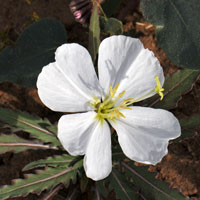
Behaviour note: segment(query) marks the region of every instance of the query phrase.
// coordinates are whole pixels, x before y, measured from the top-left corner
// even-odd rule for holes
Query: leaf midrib
[[[154,185],[146,179],[140,174],[136,172],[133,168],[129,167],[126,163],[122,162],[122,165],[137,176],[146,183],[156,190],[160,192],[164,195],[171,199],[175,200],[177,199],[175,199],[166,193],[165,192]]]
[[[2,193],[0,193],[2,195],[4,195],[11,192],[27,187],[28,187],[32,185],[38,184],[44,182],[49,181],[49,180],[57,178],[65,174],[66,173],[70,172],[74,170],[75,170],[75,168],[72,168],[62,171],[55,175],[54,173],[54,175],[44,179],[29,183],[25,185],[20,186],[15,188]],[[26,180],[25,178],[24,180]]]

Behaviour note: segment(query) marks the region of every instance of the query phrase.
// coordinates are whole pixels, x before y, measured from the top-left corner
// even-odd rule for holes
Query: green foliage
[[[90,19],[89,34],[89,51],[94,62],[96,59],[96,55],[97,57],[98,50],[100,43],[100,27],[99,22],[98,5],[96,4],[94,4],[91,17]]]
[[[34,169],[32,168],[44,167],[48,166],[49,167],[68,167],[71,163],[76,157],[71,156],[71,155],[64,154],[62,155],[51,157],[49,157],[45,159],[43,159],[36,161],[30,163],[23,168],[24,172],[26,170]]]
[[[85,173],[83,173],[80,180],[80,188],[82,193],[84,193],[86,191],[89,181],[90,180],[86,177]]]
[[[54,61],[54,55],[55,51],[61,44],[66,43],[66,32],[64,27],[61,23],[54,19],[43,19],[27,27],[17,41],[15,46],[11,46],[4,48],[0,54],[0,71],[1,69],[0,78],[0,82],[5,81],[11,81],[30,87],[35,87],[37,77],[43,66],[44,66]]]
[[[175,73],[171,76],[167,77],[164,84],[164,98],[161,102],[160,99],[161,98],[155,95],[154,97],[153,97],[145,101],[145,104],[149,105],[150,107],[154,106],[152,107],[167,109],[171,109],[176,107],[178,101],[181,97],[184,94],[192,88],[193,84],[197,79],[200,74],[200,71],[194,70],[185,69]]]
[[[119,162],[120,160],[124,160],[126,157],[121,148],[118,143],[114,148],[112,145],[112,160],[115,161]]]
[[[118,170],[113,169],[109,177],[108,176],[109,182],[109,187],[112,191],[112,188],[115,192],[117,197],[117,199],[130,200],[134,199],[135,200],[139,199],[139,195],[134,191],[134,189],[122,174],[117,171]]]
[[[187,118],[183,119],[180,120],[181,127],[184,129],[192,129],[198,126],[200,126],[200,114],[195,114]]]
[[[177,1],[167,0],[163,1],[159,0],[141,0],[141,8],[145,17],[148,21],[156,26],[156,33],[158,41],[158,45],[164,50],[171,61],[175,64],[179,66],[196,69],[200,69],[200,39],[199,35],[200,31],[199,20],[200,22],[200,17],[199,13],[200,7],[199,0],[192,0],[188,1],[182,0],[175,0]]]
[[[138,188],[143,196],[149,200],[186,200],[187,198],[181,195],[178,191],[174,189],[170,189],[168,185],[164,182],[157,179],[155,179],[155,173],[151,173],[147,171],[148,167],[149,166],[140,166],[138,167],[136,166],[132,163],[127,164],[127,163],[122,162],[122,165],[124,168],[126,175],[132,178],[133,182]]]
[[[0,189],[0,199],[6,199],[10,197],[26,196],[27,194],[32,193],[39,193],[46,189],[50,189],[61,183],[68,185],[71,179],[74,182],[76,182],[77,175],[79,166],[72,166],[74,167],[66,168],[67,167],[48,168],[44,170],[37,171],[37,173],[36,174],[32,174],[26,175],[26,179],[19,179],[15,180],[13,185],[7,185]]]
[[[123,25],[121,21],[115,18],[106,18],[102,16],[100,18],[100,23],[101,31],[110,35],[121,35],[123,32]]]
[[[199,126],[200,126],[200,115],[198,114],[193,114],[195,115],[191,115],[190,117],[182,119],[179,121],[182,129],[182,132],[180,137],[176,139],[176,141],[182,139],[189,137],[192,137],[195,133],[195,128]]]
[[[21,138],[14,134],[10,135],[6,135],[2,134],[0,136],[0,154],[3,153],[10,151],[13,151],[17,153],[20,152],[30,149],[50,149],[52,148],[48,145],[46,145],[40,144],[35,141],[29,141]]]
[[[106,15],[109,17],[119,8],[121,1],[122,0],[106,0],[102,3],[102,7]]]
[[[62,147],[62,146],[56,136],[54,132],[54,134],[48,130],[48,126],[52,126],[52,125],[49,121],[43,120],[36,116],[33,116],[25,112],[13,111],[9,109],[4,108],[0,108],[0,120],[1,120],[13,127],[16,127],[31,134],[32,137],[37,139],[45,143],[51,143],[51,146],[58,146]]]
[[[99,194],[104,197],[106,198],[108,195],[108,191],[105,185],[106,181],[108,181],[108,178],[107,178],[103,180],[101,180],[96,182],[96,189],[97,189]]]

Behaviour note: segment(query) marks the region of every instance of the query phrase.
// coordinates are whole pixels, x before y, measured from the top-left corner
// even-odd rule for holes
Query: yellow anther
[[[121,117],[125,118],[125,116],[119,111],[122,109],[127,109],[131,110],[132,109],[127,106],[130,104],[132,104],[134,99],[133,98],[129,98],[124,100],[118,105],[116,105],[117,101],[124,95],[126,91],[121,92],[116,98],[115,95],[119,86],[119,82],[113,89],[112,86],[109,86],[110,92],[104,99],[102,103],[101,100],[96,97],[94,97],[93,102],[89,104],[94,108],[94,109],[96,113],[97,113],[95,118],[101,122],[102,124],[107,118],[107,120],[111,120],[114,122],[116,122],[116,120],[121,118]]]
[[[160,100],[162,100],[164,96],[163,92],[164,90],[165,89],[161,87],[161,84],[158,76],[156,76],[155,79],[156,80],[156,84],[157,84],[155,88],[155,92],[160,95]]]
[[[120,109],[126,109],[131,110],[133,109],[124,105],[120,105],[120,107],[119,105]]]
[[[127,118],[122,114],[119,110],[119,115],[124,118]]]
[[[110,90],[110,93],[111,97],[114,97],[114,93],[111,85],[109,86]]]
[[[126,91],[121,92],[118,96],[117,99],[118,100],[124,95]]]
[[[115,95],[120,84],[119,82],[115,87],[114,89],[114,93]]]
[[[115,112],[118,119],[120,119],[120,113],[117,109]]]
[[[134,101],[134,98],[129,98],[124,100],[123,101],[124,105],[125,103]]]

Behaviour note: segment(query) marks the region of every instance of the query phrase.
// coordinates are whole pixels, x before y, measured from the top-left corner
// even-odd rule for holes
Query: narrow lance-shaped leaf
[[[77,158],[70,155],[65,154],[63,155],[56,156],[52,157],[49,157],[45,159],[43,159],[36,161],[30,163],[23,168],[24,172],[26,170],[28,170],[38,167],[43,167],[47,166],[52,167],[68,167],[73,160]]]
[[[184,69],[185,70],[181,70],[166,78],[164,85],[164,98],[161,102],[160,99],[160,97],[155,95],[151,98],[144,101],[144,103],[151,107],[161,108],[166,109],[171,109],[176,107],[178,102],[181,98],[181,96],[190,90],[193,86],[195,81],[196,81],[200,74],[200,71]]]
[[[200,36],[199,38],[200,28],[199,24],[200,18],[199,12],[200,6],[199,0],[191,0],[187,1],[179,0],[141,0],[141,8],[145,17],[148,21],[156,26],[156,34],[159,46],[164,50],[171,61],[175,64],[179,66],[196,69],[200,69]]]
[[[1,69],[0,78],[0,82],[5,81],[11,81],[30,87],[35,87],[37,78],[40,71],[41,71],[42,67],[54,61],[54,54],[56,49],[61,45],[66,42],[66,31],[63,25],[58,21],[54,19],[43,19],[26,28],[24,32],[20,36],[15,45],[7,47],[0,52],[0,71]]]
[[[97,191],[98,189],[98,193],[101,197],[102,196],[106,198],[107,197],[109,193],[108,190],[105,185],[106,184],[106,180],[109,178],[105,178],[107,179],[101,180],[96,182],[96,187],[95,187]]]
[[[9,185],[5,186],[0,189],[0,196],[2,200],[12,197],[25,196],[30,193],[40,193],[44,190],[46,189],[50,189],[61,183],[66,184],[68,184],[71,179],[74,183],[76,180],[77,175],[78,171],[78,169],[76,166],[69,168],[64,168],[60,167],[56,168],[48,168],[44,170],[37,171],[37,174],[32,174],[26,175],[26,179],[19,179],[15,180],[13,185]]]
[[[98,7],[97,3],[94,2],[93,4],[93,8],[92,13],[90,20],[89,33],[89,51],[92,57],[93,61],[95,61],[97,53],[98,53],[98,49],[100,44],[100,31],[99,18]]]
[[[133,180],[133,182],[138,188],[141,192],[144,197],[148,199],[161,200],[186,200],[187,198],[181,195],[178,191],[174,189],[170,189],[168,185],[163,181],[162,181],[155,179],[155,173],[152,173],[147,171],[148,167],[144,166],[135,166],[133,163],[129,164],[122,162],[122,166],[124,167],[126,175],[132,178]]]
[[[134,188],[129,185],[129,183],[122,174],[121,174],[116,170],[114,168],[109,177],[109,188],[114,190],[118,199],[128,200],[132,200],[132,199],[136,200],[140,198],[139,197],[138,195],[134,189]]]
[[[33,116],[25,112],[13,111],[9,109],[4,108],[0,108],[0,119],[10,125],[21,129],[31,134],[32,137],[42,141],[42,142],[47,143],[51,143],[52,146],[58,146],[62,147],[62,146],[56,136],[56,135],[49,131],[48,131],[47,127],[52,125],[51,123],[45,120],[43,120],[36,116]]]
[[[21,138],[14,134],[10,135],[6,135],[2,134],[0,136],[0,154],[3,153],[10,151],[13,151],[17,153],[20,152],[25,151],[29,149],[51,149],[53,148],[48,145],[46,145],[40,144],[35,141],[29,141]]]

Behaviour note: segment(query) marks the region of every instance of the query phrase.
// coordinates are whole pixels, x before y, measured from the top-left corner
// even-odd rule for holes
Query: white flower
[[[99,81],[96,75],[91,58],[87,50],[83,47],[77,44],[64,44],[57,49],[55,55],[55,62],[44,67],[38,78],[37,84],[39,96],[44,104],[51,109],[55,111],[68,112],[82,112],[80,113],[63,115],[58,123],[58,137],[65,149],[72,155],[85,155],[84,160],[84,166],[87,176],[95,180],[99,180],[108,176],[112,169],[111,146],[111,133],[108,123],[115,129],[118,135],[119,143],[125,155],[129,158],[136,161],[149,164],[157,164],[167,152],[168,141],[179,136],[181,131],[179,123],[172,113],[161,109],[157,109],[135,106],[129,106],[133,103],[150,97],[157,93],[162,97],[164,78],[163,71],[157,59],[152,52],[144,48],[142,44],[138,39],[122,36],[113,36],[103,40],[99,48],[99,54],[98,65]]]

